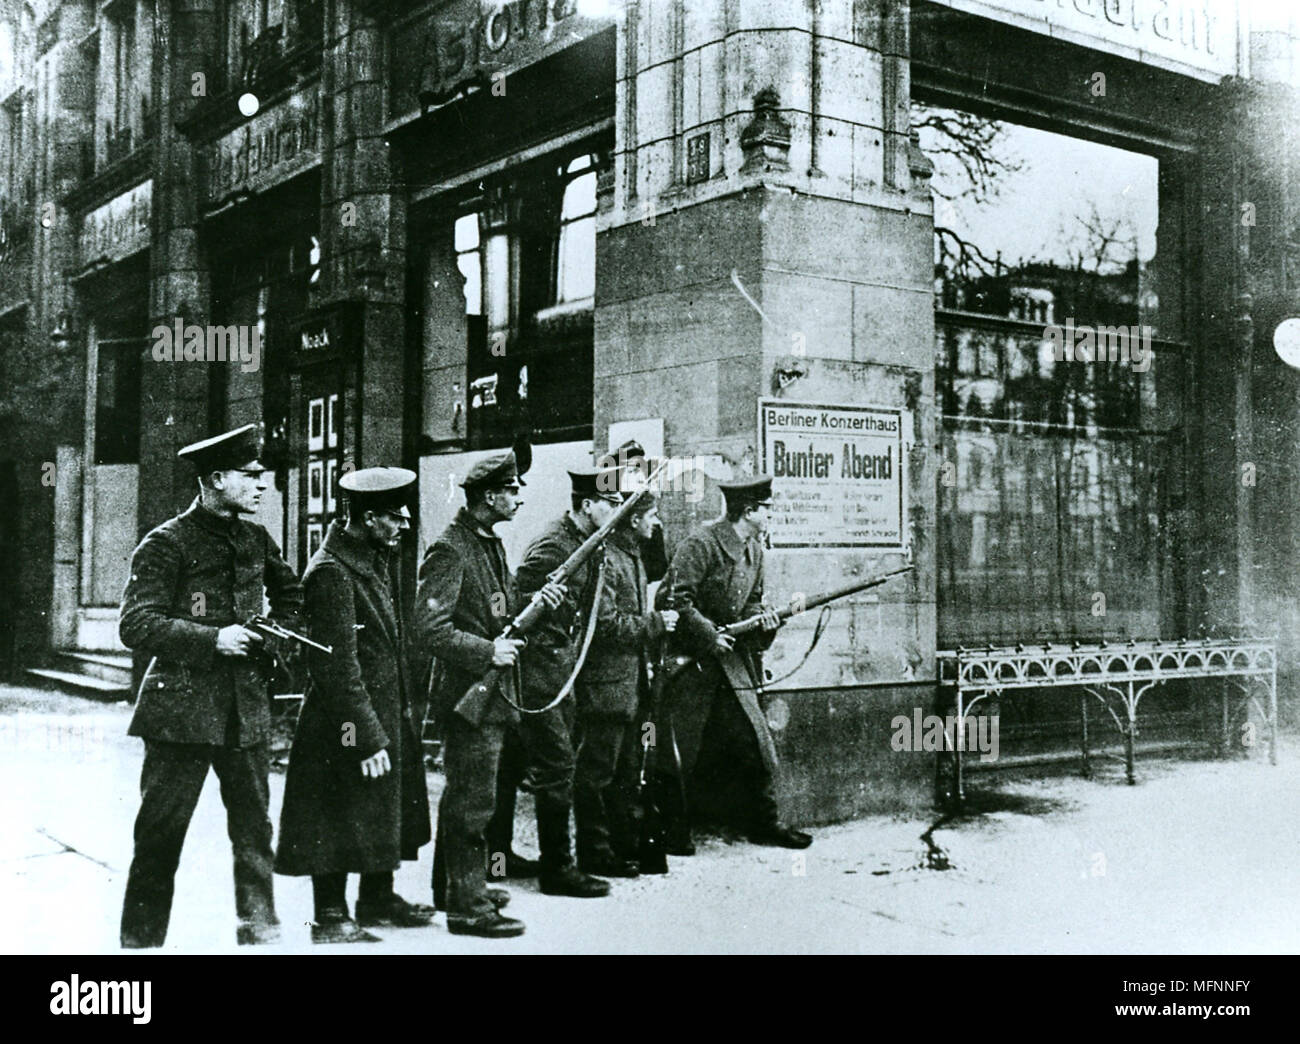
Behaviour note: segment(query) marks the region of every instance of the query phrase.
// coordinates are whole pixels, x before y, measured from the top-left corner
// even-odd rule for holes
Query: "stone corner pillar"
[[[789,679],[774,720],[790,718],[777,740],[800,782],[793,816],[830,818],[927,801],[934,763],[923,755],[889,753],[887,723],[893,710],[931,709],[935,658],[933,235],[926,160],[911,138],[906,3],[681,1],[629,6],[619,27],[614,161],[599,214],[595,332],[595,443],[602,451],[612,421],[663,418],[666,454],[695,458],[707,479],[702,500],[682,490],[666,497],[663,511],[670,545],[691,525],[720,513],[713,479],[759,469],[758,399],[899,409],[907,416],[906,519],[916,573],[836,609],[829,629],[807,664]],[[766,586],[773,602],[841,583],[844,576],[894,568],[903,557],[854,547],[769,553]],[[809,641],[813,619],[800,618],[783,632],[769,660],[775,673],[794,666]],[[891,783],[873,794],[832,784],[846,757],[858,760],[864,773]]]

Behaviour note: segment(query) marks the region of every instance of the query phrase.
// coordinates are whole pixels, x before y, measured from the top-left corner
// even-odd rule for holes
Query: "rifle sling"
[[[581,647],[574,667],[557,696],[542,708],[528,708],[510,699],[499,686],[496,690],[503,700],[521,714],[539,714],[544,713],[556,707],[571,693],[579,673],[584,665],[595,631],[603,586],[603,582],[606,560],[602,554],[597,571],[594,595],[589,612],[588,619]],[[522,685],[518,689],[522,694]]]
[[[765,682],[759,687],[761,691],[785,681],[801,670],[811,656],[819,642],[826,628],[833,605],[827,603],[820,608],[819,614],[809,646],[795,665],[789,671],[778,677]]]

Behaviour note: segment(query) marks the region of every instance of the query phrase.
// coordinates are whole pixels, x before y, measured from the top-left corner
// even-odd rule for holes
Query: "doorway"
[[[101,337],[94,321],[88,328],[85,460],[82,487],[82,545],[76,646],[81,649],[102,650],[121,649],[116,634],[116,613],[129,575],[130,559],[138,538],[137,498],[139,474],[141,363],[148,344],[145,338]]]

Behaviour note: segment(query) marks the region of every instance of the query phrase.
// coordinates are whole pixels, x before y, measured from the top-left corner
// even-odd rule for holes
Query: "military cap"
[[[628,518],[636,518],[659,506],[659,496],[652,490],[646,489],[632,508]]]
[[[410,487],[416,480],[416,473],[407,469],[395,467],[379,466],[346,472],[339,480],[340,490],[346,494],[350,505],[360,511],[370,510],[395,512],[408,519],[412,516],[406,503]]]
[[[647,453],[641,444],[635,439],[628,439],[613,452],[623,460],[628,461],[647,458]]]
[[[252,423],[188,445],[178,451],[177,456],[193,463],[201,474],[234,469],[263,469],[259,458],[261,448],[257,424]]]
[[[755,475],[727,481],[719,481],[718,485],[722,492],[728,506],[771,505],[773,477],[765,475]]]
[[[573,495],[578,496],[601,499],[617,504],[622,502],[620,469],[616,467],[594,467],[568,471],[571,482]]]
[[[513,484],[526,485],[519,472],[515,452],[511,450],[484,459],[473,465],[460,485],[465,489],[478,488],[500,488]]]
[[[601,456],[596,465],[603,467],[628,466],[637,461],[643,461],[647,459],[646,451],[636,439],[629,439],[616,448]]]
[[[650,463],[642,446],[636,440],[630,439],[618,447],[601,456],[597,461],[597,468],[618,468],[620,488],[625,495],[646,486],[650,471]]]

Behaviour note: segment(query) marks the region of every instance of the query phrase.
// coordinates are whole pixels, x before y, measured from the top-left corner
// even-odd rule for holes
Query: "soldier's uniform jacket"
[[[420,735],[407,680],[407,651],[400,606],[395,605],[386,555],[353,536],[336,520],[303,575],[307,617],[312,638],[333,648],[330,655],[308,647],[306,654],[310,681],[296,731],[287,775],[276,870],[287,875],[394,870],[400,859],[417,859],[419,847],[432,838]],[[362,776],[360,762],[386,748],[392,769],[377,779]]]
[[[418,677],[428,678],[438,716],[444,720],[467,690],[491,671],[495,639],[509,622],[516,607],[515,586],[500,539],[480,526],[465,508],[427,550],[420,567],[413,638]],[[481,722],[514,722],[519,716],[505,701],[494,695],[485,705]],[[504,672],[503,680],[511,699],[515,699],[512,672]]]
[[[600,558],[598,553],[588,559],[567,581],[564,601],[558,609],[547,612],[528,635],[528,644],[521,653],[520,665],[525,706],[542,706],[557,695],[574,668],[582,635],[595,594],[595,584]],[[585,537],[567,512],[552,522],[527,548],[515,575],[522,605],[545,584],[549,575],[580,547]]]
[[[220,656],[215,650],[219,628],[244,621],[263,610],[263,589],[269,597],[272,615],[283,624],[297,629],[303,600],[302,586],[267,531],[259,525],[239,518],[225,518],[204,507],[197,498],[186,511],[150,531],[135,550],[121,608],[119,634],[126,647],[149,654],[155,658],[144,679],[128,734],[175,743],[240,746],[254,745],[269,738],[270,720],[265,674],[257,658]]]
[[[718,627],[755,615],[762,611],[763,579],[763,549],[758,537],[742,542],[729,522],[724,518],[704,525],[687,536],[676,549],[668,576],[659,592],[671,599],[680,616],[675,633],[676,641],[692,655],[704,655],[713,651]],[[771,645],[776,634],[756,633],[738,640],[737,649],[744,645],[755,652]]]
[[[646,595],[647,575],[643,562],[641,542],[631,530],[620,527],[607,542],[606,568],[596,627],[588,655],[575,687],[578,709],[583,713],[630,718],[636,713],[639,694],[648,683],[647,660],[650,645],[665,633],[662,617],[648,608]]]

